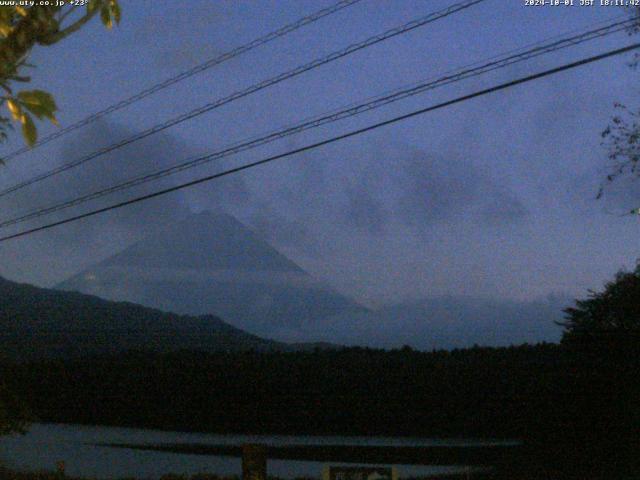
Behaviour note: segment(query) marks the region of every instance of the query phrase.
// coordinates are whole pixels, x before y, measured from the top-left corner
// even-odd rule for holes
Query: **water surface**
[[[425,446],[444,445],[459,446],[501,444],[509,444],[509,442],[492,442],[484,441],[374,437],[314,436],[264,435],[230,435],[172,432],[141,429],[53,424],[34,424],[27,435],[0,437],[0,461],[15,469],[33,470],[54,469],[56,461],[65,460],[67,475],[108,479],[131,477],[146,479],[156,479],[167,473],[190,475],[198,473],[213,473],[221,475],[241,475],[241,459],[234,457],[193,455],[103,447],[91,445],[97,443],[157,444],[162,443],[203,443],[223,445],[240,445],[246,443],[262,443],[268,445],[357,445],[380,446]],[[310,461],[268,460],[268,474],[284,478],[307,477],[320,477],[324,463]],[[406,465],[398,464],[399,477],[410,477],[464,470],[464,467],[441,467]]]

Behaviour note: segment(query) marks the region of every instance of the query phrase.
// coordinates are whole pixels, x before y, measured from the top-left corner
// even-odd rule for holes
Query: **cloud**
[[[370,171],[364,170],[359,175],[346,179],[344,187],[345,201],[342,207],[342,216],[344,221],[348,224],[356,228],[367,231],[372,234],[378,234],[384,231],[388,219],[388,212],[381,194],[382,182],[380,177],[371,173]]]
[[[345,192],[347,199],[346,204],[342,212],[346,222],[357,228],[366,230],[373,234],[381,233],[384,229],[388,217],[388,213],[381,200],[376,194],[376,192],[370,190],[361,184],[349,184],[345,186]]]
[[[265,201],[254,206],[254,207],[245,220],[251,226],[253,230],[276,244],[281,246],[298,248],[306,252],[315,252],[318,246],[315,238],[311,232],[309,226],[299,218],[293,220],[280,213]]]
[[[397,184],[399,195],[396,207],[396,211],[405,223],[412,226],[426,226],[436,222],[447,221],[467,210],[473,206],[479,189],[478,183],[480,179],[471,166],[465,160],[450,157],[444,158],[440,156],[418,151],[413,152],[406,152],[396,157],[395,163],[398,171]]]
[[[468,156],[464,156],[454,151],[434,153],[410,149],[406,147],[398,147],[395,151],[388,154],[388,170],[395,171],[393,187],[396,199],[393,205],[394,213],[405,225],[424,230],[436,224],[455,222],[470,219],[476,223],[496,225],[518,221],[527,216],[527,209],[517,195],[508,186],[498,184],[487,172],[480,170]]]
[[[480,206],[477,210],[480,221],[486,224],[493,225],[508,224],[520,222],[528,216],[529,212],[523,203],[515,193],[509,189],[500,185],[485,177],[484,182],[479,191],[477,197],[482,199]]]
[[[226,29],[218,28],[228,22],[229,7],[233,2],[197,2],[191,1],[188,7],[171,8],[171,15],[164,14],[152,5],[145,9],[146,14],[150,17],[134,32],[133,39],[136,44],[144,43],[150,48],[152,61],[156,67],[169,72],[179,71],[191,67],[211,58],[218,56],[225,51],[225,40],[217,35]]]
[[[382,145],[370,144],[359,152],[341,146],[309,153],[293,162],[281,162],[271,167],[234,175],[195,188],[174,193],[36,235],[17,249],[30,257],[31,272],[19,272],[18,278],[46,285],[58,281],[111,254],[147,233],[185,216],[191,211],[222,210],[232,213],[276,246],[309,258],[324,258],[327,263],[355,238],[362,242],[359,248],[406,235],[411,229],[421,233],[445,224],[473,222],[480,227],[507,224],[518,221],[527,215],[527,209],[510,188],[500,185],[465,156],[448,152],[434,154],[391,142]],[[169,135],[160,134],[128,146],[38,185],[26,195],[12,197],[8,209],[13,215],[90,192],[138,175],[172,165],[189,156],[189,149]],[[57,165],[132,134],[127,128],[104,122],[87,129],[80,137],[65,144],[56,160]],[[96,206],[109,204],[172,185],[177,180],[168,178],[74,209],[74,213]],[[21,262],[6,261],[4,271],[13,279]],[[73,211],[67,211],[49,219],[63,218]],[[235,163],[230,158],[220,169]]]
[[[337,315],[296,330],[274,331],[275,338],[291,341],[324,341],[350,345],[363,345],[386,348],[396,348],[406,345],[422,350],[470,347],[474,344],[500,346],[542,342],[558,342],[561,335],[561,328],[553,322],[563,320],[562,310],[572,302],[565,295],[529,301],[514,301],[477,297],[445,296],[425,298],[415,302],[390,305],[375,311],[357,314]]]
[[[40,200],[32,203],[45,204],[61,201],[101,189],[144,174],[161,169],[174,164],[184,157],[187,149],[171,136],[167,134],[157,134],[91,160],[83,165],[37,184],[33,190]],[[117,210],[108,215],[108,223],[110,227],[117,225],[124,228],[134,228],[138,225],[172,220],[184,214],[187,210],[181,193],[165,196]],[[84,130],[82,134],[64,144],[57,159],[58,165],[80,158],[105,146],[131,136],[135,133],[126,128],[104,121],[100,121]],[[137,196],[147,194],[174,184],[170,176],[163,179],[111,195],[91,205],[111,204]]]
[[[336,148],[307,153],[294,164],[285,162],[271,166],[258,174],[235,177],[239,183],[234,190],[219,184],[209,189],[216,202],[246,221],[278,245],[297,247],[308,254],[320,247],[314,240],[324,231],[338,229],[338,234],[346,236],[360,234],[377,237],[401,233],[399,229],[413,229],[422,233],[439,225],[464,222],[490,227],[521,222],[528,214],[528,209],[509,185],[499,183],[486,171],[479,168],[472,159],[454,151],[434,153],[391,142],[371,145],[355,154],[352,149]]]
[[[60,226],[6,243],[0,251],[3,267],[1,274],[20,280],[44,284],[50,284],[79,269],[103,255],[110,253],[155,228],[161,227],[186,215],[190,211],[181,193],[175,193]],[[55,176],[32,185],[3,199],[2,219],[10,218],[72,199],[116,184],[133,177],[168,166],[185,156],[185,148],[170,135],[158,134],[150,138],[134,143]],[[59,154],[50,156],[53,160],[36,167],[25,164],[23,168],[23,178],[30,178],[34,175],[79,158],[102,147],[133,134],[129,129],[101,120],[61,146]],[[154,191],[172,185],[173,180],[169,177],[49,215],[9,228],[6,233],[38,226]]]

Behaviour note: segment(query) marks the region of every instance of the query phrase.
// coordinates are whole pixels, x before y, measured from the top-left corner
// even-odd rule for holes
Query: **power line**
[[[176,125],[218,108],[224,105],[331,62],[386,40],[408,32],[487,0],[466,0],[466,1],[454,4],[446,8],[419,18],[350,46],[283,73],[222,98],[164,122],[125,139],[119,142],[103,148],[77,160],[67,163],[13,186],[0,191],[1,197],[48,178],[81,165],[91,160],[122,147],[155,134]]]
[[[103,117],[128,106],[179,82],[245,53],[253,49],[271,42],[292,32],[361,1],[362,0],[343,0],[306,16],[254,40],[208,60],[188,70],[182,72],[101,110],[79,121],[52,133],[42,138],[31,147],[22,147],[2,157],[2,161],[7,161],[71,132],[89,124]]]
[[[343,134],[260,160],[178,185],[114,204],[38,227],[22,231],[8,236],[0,237],[0,243],[89,217],[157,197],[255,167],[352,137],[420,115],[502,90],[585,65],[634,50],[640,48],[640,42],[625,47],[587,58],[504,83],[428,107]]]
[[[306,120],[296,125],[290,126],[244,142],[237,143],[219,151],[187,160],[179,164],[148,174],[48,207],[42,207],[25,214],[0,222],[0,228],[20,223],[84,203],[107,195],[152,181],[216,160],[261,146],[294,134],[364,113],[427,91],[502,68],[543,55],[622,31],[630,24],[629,20],[610,23],[602,27],[548,43],[538,42],[536,47],[510,55],[503,58],[499,56],[493,57],[499,59],[483,64],[475,63],[476,67],[459,69],[453,74],[444,75],[434,80],[420,83],[394,90],[393,92],[378,96],[373,99]]]

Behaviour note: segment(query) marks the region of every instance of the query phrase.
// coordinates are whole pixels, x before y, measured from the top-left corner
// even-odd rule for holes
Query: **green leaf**
[[[7,24],[11,24],[13,16],[14,16],[15,10],[14,8],[9,7],[7,8],[0,8],[0,23]]]
[[[87,5],[87,9],[88,13],[90,13],[94,11],[102,4],[102,0],[90,0]]]
[[[100,13],[103,24],[109,29],[111,29],[113,25],[112,23],[110,10],[108,5],[103,5],[103,6]]]
[[[36,143],[37,137],[37,130],[35,125],[31,117],[27,114],[23,114],[21,119],[22,125],[22,133],[28,145],[31,147]]]
[[[7,106],[13,117],[16,121],[19,121],[22,115],[22,110],[19,103],[14,99],[8,99],[7,102]]]
[[[47,92],[40,90],[31,90],[27,91],[22,91],[17,95],[21,102],[27,104],[40,105],[48,110],[52,111],[56,111],[57,107],[53,98],[52,95]]]
[[[54,124],[58,124],[54,114],[57,110],[57,107],[53,98],[50,94],[41,90],[34,90],[30,91],[23,91],[18,93],[18,98],[24,107],[39,119],[46,118],[50,119]]]
[[[4,37],[8,37],[11,32],[12,32],[13,28],[11,25],[4,23],[0,23],[0,35],[2,35]]]
[[[113,19],[115,20],[116,24],[120,24],[121,14],[121,9],[119,4],[117,0],[110,0],[110,4],[109,5]]]

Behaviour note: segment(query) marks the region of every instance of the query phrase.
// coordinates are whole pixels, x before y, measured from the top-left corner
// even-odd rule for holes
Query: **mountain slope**
[[[299,333],[333,315],[366,312],[363,307],[318,281],[232,216],[224,213],[213,214],[206,212],[193,215],[159,233],[152,234],[117,254],[89,268],[58,285],[59,289],[77,291],[119,301],[129,301],[164,310],[191,315],[216,314],[236,326],[262,336],[275,337],[285,340],[296,338]]]
[[[128,350],[144,350],[156,352],[166,352],[184,349],[210,351],[269,350],[288,349],[287,345],[263,339],[240,330],[211,315],[197,317],[176,315],[130,303],[107,301],[91,295],[40,288],[25,284],[20,284],[0,278],[0,355],[25,360],[41,357],[51,357],[117,353]]]

